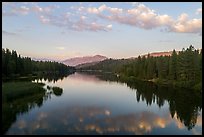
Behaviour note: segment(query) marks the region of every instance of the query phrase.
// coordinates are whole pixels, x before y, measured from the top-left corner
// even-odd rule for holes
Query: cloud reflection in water
[[[9,130],[12,131],[7,134],[120,134],[148,134],[154,130],[154,128],[164,128],[173,123],[175,123],[179,129],[183,130],[185,126],[174,116],[173,121],[170,114],[166,113],[161,116],[152,112],[146,111],[139,113],[134,113],[119,115],[112,115],[110,110],[104,107],[98,107],[90,106],[88,107],[77,106],[73,107],[69,107],[62,109],[57,110],[50,112],[40,112],[32,118],[32,121],[27,121],[24,119],[20,120],[12,126],[13,130]],[[202,116],[199,116],[197,120],[200,126],[202,126]],[[195,130],[191,130],[197,134],[203,134]]]

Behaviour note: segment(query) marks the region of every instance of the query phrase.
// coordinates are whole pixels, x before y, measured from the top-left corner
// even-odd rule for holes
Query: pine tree
[[[169,64],[169,79],[173,80],[177,80],[177,54],[175,50],[173,50],[172,55],[169,61],[170,61]]]

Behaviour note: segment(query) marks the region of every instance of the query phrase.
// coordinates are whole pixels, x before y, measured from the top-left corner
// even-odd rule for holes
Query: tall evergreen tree
[[[172,55],[169,61],[170,61],[169,64],[169,79],[173,80],[177,80],[177,54],[175,50],[173,50]]]

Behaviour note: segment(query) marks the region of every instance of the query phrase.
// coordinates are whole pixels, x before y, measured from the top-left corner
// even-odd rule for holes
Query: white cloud
[[[119,23],[133,26],[145,29],[151,29],[159,27],[165,27],[164,31],[165,30],[182,33],[197,33],[202,34],[202,19],[188,19],[188,15],[186,13],[182,13],[178,18],[177,20],[174,19],[170,16],[166,14],[161,15],[155,12],[155,10],[151,9],[143,4],[139,3],[135,3],[135,7],[128,9],[115,8],[109,7],[104,4],[100,6],[98,7],[100,8],[92,7],[87,8],[88,13],[95,14],[100,18],[107,20],[112,21]],[[107,11],[111,13],[109,14],[103,14],[103,11]],[[202,11],[202,9],[198,9],[198,13]]]
[[[108,24],[110,25],[107,25],[107,28],[111,29],[112,28],[112,24]]]
[[[20,6],[15,3],[10,4],[6,3],[3,3],[4,7],[7,5],[10,7],[10,11],[3,8],[2,12],[2,16],[7,16],[26,15],[32,12],[36,13],[41,23],[46,24],[53,25],[55,26],[78,31],[108,31],[112,30],[111,22],[116,22],[122,24],[128,25],[144,29],[152,29],[160,27],[164,30],[169,32],[188,33],[197,33],[202,35],[202,19],[190,19],[186,13],[182,13],[177,19],[174,19],[170,16],[166,14],[160,14],[142,3],[134,2],[132,4],[133,6],[128,9],[126,8],[111,7],[103,4],[97,7],[85,7],[80,4],[79,7],[71,7],[73,11],[63,13],[60,15],[55,14],[55,12],[52,12],[60,6],[56,5],[42,7],[37,4],[39,3],[29,4],[25,4]],[[196,10],[196,14],[202,14],[202,7]],[[106,24],[99,23],[99,19],[101,22],[101,19],[106,21]]]
[[[88,17],[84,16],[81,16],[80,19],[82,20],[84,20]]]
[[[202,32],[202,19],[192,19],[190,20],[185,18],[183,19],[184,18],[180,19],[180,17],[177,22],[170,27],[170,31],[182,33],[197,33],[201,34]]]
[[[158,15],[156,18],[157,24],[162,25],[160,26],[165,25],[171,25],[173,22],[172,16],[171,18],[170,16],[165,14],[166,15]]]
[[[32,11],[36,12],[37,13],[50,14],[51,14],[51,12],[55,10],[55,9],[61,7],[57,5],[56,5],[44,7],[41,7],[37,5],[33,5],[35,6],[32,6]]]
[[[40,21],[44,24],[48,24],[50,21],[50,19],[45,17],[46,16],[41,15],[40,17]]]
[[[6,12],[4,11],[3,15],[6,16],[12,16],[23,15],[27,15],[30,11],[30,9],[29,8],[25,6],[20,6],[22,7],[14,7],[10,10],[12,11]]]
[[[15,9],[16,12],[21,14],[26,15],[29,13],[29,8],[24,6],[20,6],[22,7]]]
[[[196,11],[196,14],[202,14],[202,8],[198,8]]]
[[[112,24],[110,24],[106,26],[107,30],[112,30]]]
[[[108,7],[108,10],[113,14],[119,14],[123,12],[123,9],[119,8],[112,8]]]
[[[169,25],[172,21],[171,17],[167,15],[160,15],[156,14],[154,10],[149,9],[149,8],[142,4],[138,4],[138,6],[131,9],[125,10],[124,9],[107,7],[106,10],[110,11],[111,15],[99,14],[98,16],[104,19],[111,20],[109,21],[114,21],[120,23],[134,26],[147,29],[151,29],[155,27],[159,27],[161,25]]]
[[[60,7],[61,6],[55,5],[44,7],[38,6],[38,4],[36,3],[15,3],[11,2],[9,3],[4,3],[3,6],[4,4],[3,8],[4,8],[7,6],[7,10],[5,11],[5,8],[4,11],[4,13],[1,15],[6,16],[21,15],[27,15],[32,12],[39,14],[50,14],[56,9]]]
[[[64,47],[56,47],[56,49],[60,50],[64,50],[66,48]]]
[[[86,8],[82,6],[81,5],[78,9],[79,12],[80,10],[80,12],[84,10]]]
[[[97,14],[99,13],[99,10],[97,8],[93,7],[90,7],[87,9],[88,13]]]
[[[43,24],[47,24],[52,25],[57,27],[61,27],[63,28],[72,30],[77,31],[96,31],[94,32],[101,31],[110,31],[111,29],[109,25],[107,29],[107,25],[104,25],[97,22],[92,22],[94,21],[87,20],[87,17],[82,15],[82,16],[79,17],[78,20],[71,20],[69,16],[64,15],[60,15],[56,16],[49,14],[48,15],[44,14],[45,15],[40,15],[39,19]]]
[[[32,8],[33,11],[36,12],[42,12],[43,10],[40,6],[36,5],[35,4]]]
[[[30,6],[28,9],[28,4],[30,3],[26,3],[25,5],[21,6],[20,6],[16,4],[15,3],[13,8],[10,7],[10,10],[3,10],[2,15],[5,16],[9,16],[26,15],[31,12],[36,13],[38,17],[40,22],[43,24],[47,24],[59,27],[63,27],[66,29],[70,29],[76,31],[107,31],[111,30],[112,26],[104,24],[104,25],[92,20],[87,20],[87,16],[86,16],[83,14],[75,14],[69,13],[58,15],[54,15],[56,14],[51,11],[55,11],[53,10],[60,7],[56,5],[44,7],[39,6],[38,3],[36,3],[29,5]],[[98,9],[94,8],[90,8],[89,7],[88,12],[93,13],[95,14],[99,12]],[[78,10],[81,12],[83,11],[85,7],[80,6]],[[71,17],[74,17],[74,20],[71,19]],[[4,3],[4,5],[7,5],[7,3]],[[6,34],[9,34],[5,32],[3,32]],[[75,7],[74,10],[77,10]],[[25,3],[23,3],[20,5],[24,4]],[[78,17],[78,21],[77,19]]]
[[[188,15],[186,13],[182,13],[178,18],[178,22],[184,23],[185,22],[188,20]]]
[[[107,9],[107,7],[104,3],[103,5],[102,5],[97,9],[101,12]]]
[[[202,34],[202,19],[189,19],[188,15],[186,13],[182,13],[174,23],[169,27],[169,31],[183,33],[195,33]]]
[[[99,14],[106,10],[107,11],[108,11],[113,14],[118,14],[123,12],[123,9],[121,8],[115,8],[109,7],[104,4],[99,7],[98,8],[94,7],[89,7],[87,8],[87,12],[93,14]]]
[[[16,4],[17,3],[13,3],[9,2],[11,3],[5,3],[3,7],[2,8],[3,12],[2,13],[3,16],[12,16],[23,15],[27,15],[30,11],[30,9],[28,7],[24,6],[17,7]],[[4,9],[5,7],[6,5],[8,9],[6,10]]]

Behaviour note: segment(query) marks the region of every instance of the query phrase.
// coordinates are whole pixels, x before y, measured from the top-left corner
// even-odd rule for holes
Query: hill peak
[[[95,62],[103,61],[103,60],[107,59],[107,57],[100,55],[93,55],[95,56],[90,56],[76,57],[67,59],[63,61],[62,62],[67,65],[72,66],[76,66],[80,64],[90,63]]]

